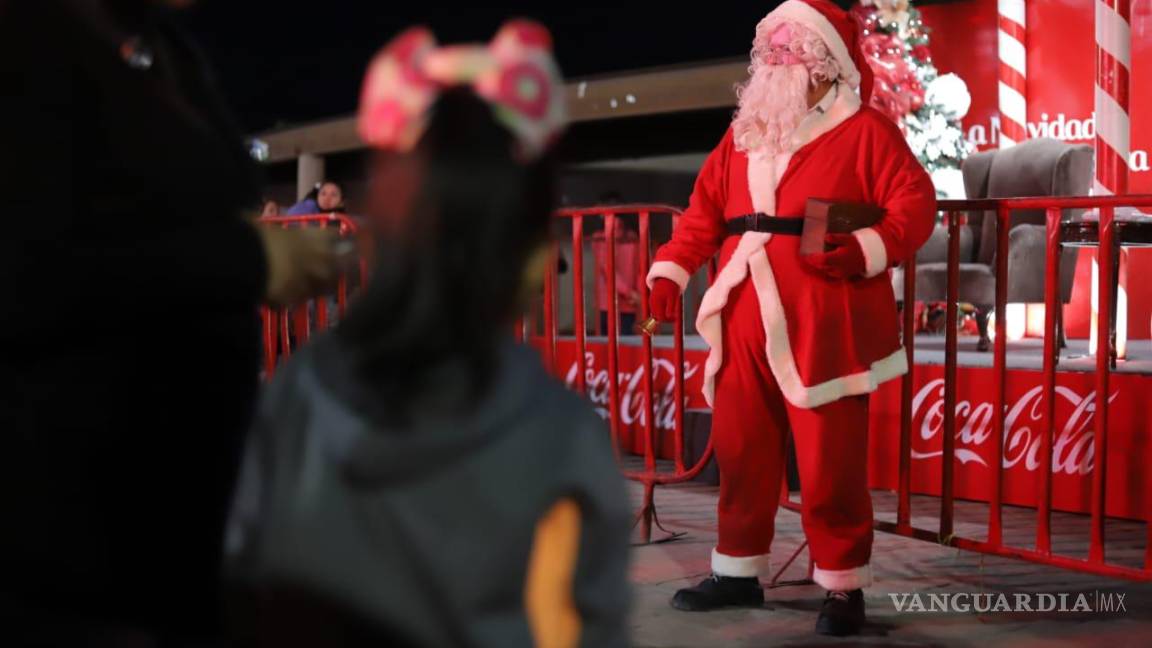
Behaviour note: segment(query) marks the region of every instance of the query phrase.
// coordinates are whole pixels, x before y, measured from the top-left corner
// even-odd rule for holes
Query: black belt
[[[738,236],[750,231],[785,235],[800,236],[803,228],[803,217],[777,217],[762,213],[754,213],[726,220],[726,228],[729,236]]]

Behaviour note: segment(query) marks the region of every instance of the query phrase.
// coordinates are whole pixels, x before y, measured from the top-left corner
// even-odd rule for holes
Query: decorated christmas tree
[[[971,100],[965,82],[953,74],[940,75],[933,64],[929,44],[929,29],[924,25],[919,11],[907,0],[861,0],[851,11],[863,30],[862,46],[876,77],[871,105],[890,117],[900,126],[917,157],[932,176],[941,197],[959,198],[964,190],[958,168],[971,149],[963,135],[959,120],[967,113]]]

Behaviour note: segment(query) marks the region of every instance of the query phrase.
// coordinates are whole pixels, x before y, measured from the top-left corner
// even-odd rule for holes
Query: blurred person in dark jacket
[[[256,393],[259,352],[257,306],[263,300],[292,303],[327,283],[335,271],[329,233],[258,229],[240,213],[260,199],[254,167],[197,50],[171,25],[169,11],[192,3],[185,0],[11,0],[0,3],[0,81],[6,92],[0,107],[0,190],[10,196],[0,245],[0,485],[0,645],[72,646],[121,645],[132,638],[171,641],[216,635],[223,523]]]
[[[548,241],[555,167],[551,144],[565,124],[563,85],[550,55],[550,36],[535,22],[506,23],[490,46],[437,47],[428,31],[414,28],[401,35],[372,62],[362,97],[359,131],[377,153],[372,174],[370,217],[378,247],[373,277],[340,326],[294,356],[277,375],[257,414],[229,532],[229,556],[238,587],[250,604],[247,639],[278,648],[325,646],[526,646],[610,648],[627,645],[629,502],[613,458],[608,430],[586,401],[546,373],[535,350],[512,341],[512,323],[552,262]]]

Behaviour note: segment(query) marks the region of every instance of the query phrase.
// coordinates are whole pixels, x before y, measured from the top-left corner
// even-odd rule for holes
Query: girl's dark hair
[[[463,370],[468,382],[468,404],[474,404],[490,385],[496,369],[498,344],[508,335],[521,304],[524,269],[529,256],[547,237],[554,196],[554,162],[548,157],[525,164],[513,156],[513,135],[494,119],[491,106],[465,88],[447,90],[433,108],[426,131],[413,154],[398,162],[420,165],[411,206],[390,228],[381,228],[375,268],[363,294],[334,334],[353,353],[360,378],[372,386],[390,412],[403,418],[425,390],[438,390],[432,377]],[[405,194],[404,187],[375,186],[372,192],[385,198]]]

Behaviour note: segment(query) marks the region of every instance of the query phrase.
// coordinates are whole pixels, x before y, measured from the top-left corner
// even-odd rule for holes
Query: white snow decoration
[[[925,98],[928,103],[940,106],[950,119],[960,119],[966,115],[971,105],[971,97],[964,81],[954,73],[948,73],[937,77],[927,85]]]

